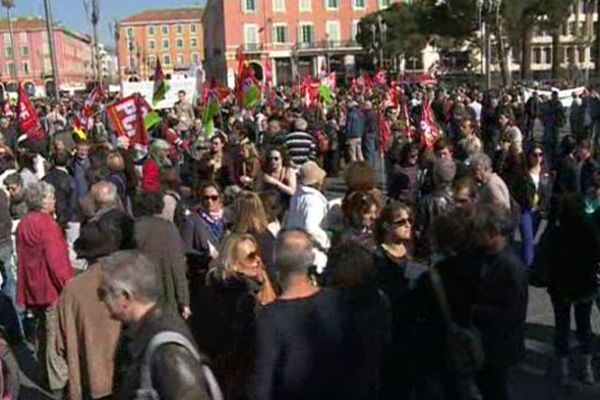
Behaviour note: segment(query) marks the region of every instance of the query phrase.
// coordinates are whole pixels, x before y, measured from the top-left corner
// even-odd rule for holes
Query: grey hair
[[[291,230],[282,233],[277,240],[276,251],[276,263],[278,268],[283,274],[298,273],[307,273],[309,268],[314,265],[315,256],[313,250],[312,240],[309,234],[303,231],[297,230]]]
[[[104,207],[111,207],[117,205],[119,201],[118,193],[117,188],[113,183],[105,181],[100,181],[93,185],[91,189],[91,193],[93,201],[97,206]]]
[[[103,288],[113,295],[126,293],[133,299],[145,304],[157,302],[161,296],[161,288],[158,278],[156,265],[146,256],[138,250],[124,250],[116,252],[105,258],[102,264],[102,274]]]
[[[170,146],[168,142],[162,139],[155,139],[151,144],[151,149],[154,150],[169,150],[170,148]]]
[[[55,193],[54,187],[50,184],[43,181],[39,181],[31,184],[25,188],[25,201],[29,210],[32,211],[38,211],[42,210],[45,206],[47,201],[50,197],[54,197]]]
[[[308,124],[306,120],[302,118],[297,118],[295,121],[294,126],[296,130],[300,130],[303,131],[307,129],[308,125]]]
[[[490,158],[487,154],[486,154],[482,152],[476,154],[469,158],[469,165],[473,168],[478,167],[482,167],[487,170],[491,171],[492,169],[492,162]]]

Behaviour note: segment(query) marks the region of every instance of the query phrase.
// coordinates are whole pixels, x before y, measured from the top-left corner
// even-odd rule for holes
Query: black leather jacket
[[[146,348],[152,338],[157,334],[164,331],[175,331],[181,333],[194,343],[191,335],[183,320],[175,314],[156,306],[140,321],[126,328],[122,334],[115,361],[115,399],[134,399],[137,390],[140,386],[140,369]],[[153,386],[158,393],[161,400],[209,400],[200,364],[189,351],[177,344],[164,344],[156,350],[152,359],[151,367]]]

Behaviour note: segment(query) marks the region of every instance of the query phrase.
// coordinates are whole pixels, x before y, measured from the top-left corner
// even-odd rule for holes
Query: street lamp
[[[53,31],[53,24],[52,11],[51,7],[50,0],[44,0],[44,4],[46,17],[46,26],[49,44],[49,47],[52,64],[54,85],[54,94],[57,101],[60,97],[59,86],[59,76],[58,65],[55,50]]]
[[[377,15],[377,23],[379,35],[379,41],[378,39],[379,49],[379,60],[380,68],[384,68],[384,44],[386,40],[387,32],[387,25],[384,20],[381,13]]]
[[[2,6],[6,9],[9,28],[9,33],[11,45],[10,45],[12,56],[13,69],[10,71],[11,75],[14,80],[17,85],[18,83],[18,71],[17,73],[18,66],[16,60],[16,54],[14,44],[13,28],[11,14],[11,10],[15,5],[15,0],[2,0]]]

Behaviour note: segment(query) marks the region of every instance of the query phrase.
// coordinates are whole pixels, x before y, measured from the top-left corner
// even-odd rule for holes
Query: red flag
[[[45,138],[45,133],[42,127],[36,110],[31,103],[23,87],[20,83],[18,86],[18,100],[17,104],[18,120],[18,126],[21,134],[26,134],[29,139],[36,140],[41,140]]]
[[[128,136],[134,147],[142,152],[146,152],[149,141],[148,135],[144,126],[143,117],[152,109],[139,94],[134,94],[117,102],[106,109],[110,120],[118,136]]]
[[[424,144],[427,148],[431,148],[437,141],[440,137],[441,133],[439,128],[435,122],[433,116],[431,108],[431,102],[427,99],[423,99],[423,105],[422,114],[420,126],[421,130],[422,140]]]
[[[102,88],[100,86],[96,86],[90,93],[85,101],[79,117],[79,122],[82,128],[86,129],[91,129],[93,122],[90,118],[93,116],[96,103],[100,100],[103,94]]]
[[[386,87],[387,85],[387,73],[385,69],[380,69],[377,74],[373,77],[372,82],[374,84],[378,86]]]
[[[390,146],[392,140],[392,136],[391,129],[389,123],[386,118],[383,111],[379,111],[378,116],[379,131],[380,141],[380,150],[382,154],[386,153]]]

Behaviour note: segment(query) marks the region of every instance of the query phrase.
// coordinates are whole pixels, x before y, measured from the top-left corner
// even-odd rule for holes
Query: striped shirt
[[[295,166],[300,166],[310,159],[315,161],[317,148],[314,137],[309,133],[301,131],[295,131],[287,134],[285,138],[285,146]]]

